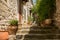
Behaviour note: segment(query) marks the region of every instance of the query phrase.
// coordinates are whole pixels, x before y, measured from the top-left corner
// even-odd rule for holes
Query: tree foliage
[[[37,12],[39,16],[39,20],[42,21],[48,18],[50,18],[51,14],[51,12],[52,14],[55,7],[55,0],[36,0],[36,4],[33,11]]]

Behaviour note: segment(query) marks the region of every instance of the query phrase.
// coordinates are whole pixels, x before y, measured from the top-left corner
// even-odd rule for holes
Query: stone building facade
[[[8,25],[8,21],[13,19],[17,19],[19,21],[19,25],[25,23],[29,22],[28,21],[28,16],[31,16],[31,12],[30,12],[33,5],[32,0],[0,0],[0,25],[1,27],[4,26],[6,27]]]

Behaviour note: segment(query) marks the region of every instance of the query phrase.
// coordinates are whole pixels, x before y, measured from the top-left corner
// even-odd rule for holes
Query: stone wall
[[[60,27],[60,0],[56,0],[56,13],[54,15],[55,18],[55,22],[56,26]]]
[[[7,28],[9,24],[8,22],[10,21],[8,20],[15,19],[19,20],[19,15],[18,17],[19,13],[18,15],[18,10],[17,6],[18,8],[17,4],[17,0],[5,0],[7,1],[3,0],[0,0],[0,30],[8,30],[7,29]],[[3,28],[4,29],[2,29],[2,28]]]
[[[3,21],[6,20],[6,21],[9,20],[14,19],[18,19],[18,13],[17,4],[17,0],[5,0],[7,1],[3,0],[0,0],[0,23],[2,21],[2,23],[5,23]]]

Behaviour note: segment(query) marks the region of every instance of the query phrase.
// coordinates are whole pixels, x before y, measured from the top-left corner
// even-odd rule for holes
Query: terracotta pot
[[[18,29],[18,27],[16,26],[9,26],[8,29],[9,34],[11,35],[12,34],[16,34],[16,33]]]
[[[52,21],[51,19],[47,19],[40,23],[41,26],[44,27],[49,25],[53,22]]]
[[[46,19],[44,22],[45,25],[50,25],[52,22],[52,20],[50,19]]]

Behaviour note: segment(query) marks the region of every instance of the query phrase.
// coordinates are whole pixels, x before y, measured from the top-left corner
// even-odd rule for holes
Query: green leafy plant
[[[33,20],[33,18],[29,16],[28,19],[29,22]]]
[[[14,26],[18,26],[18,20],[10,20],[9,23],[10,25]]]
[[[36,0],[36,4],[33,8],[32,10],[33,14],[34,12],[38,13],[39,17],[39,21],[42,21],[46,19],[51,18],[51,14],[55,13],[54,12],[55,6],[55,0]]]
[[[54,6],[54,4],[55,0],[41,0],[37,6],[37,11],[39,15],[40,21],[44,20],[51,17],[51,14],[53,10]]]

